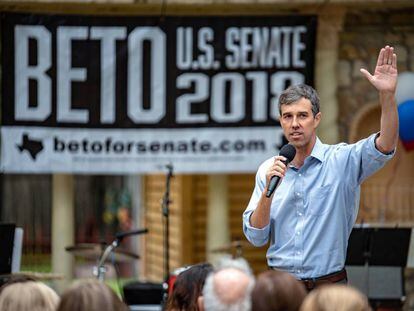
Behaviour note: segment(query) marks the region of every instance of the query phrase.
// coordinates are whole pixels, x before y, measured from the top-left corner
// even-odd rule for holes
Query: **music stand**
[[[408,251],[410,242],[411,232],[411,228],[383,228],[355,227],[353,230],[349,239],[347,257],[346,263],[349,277],[350,284],[356,287],[367,295],[373,308],[380,307],[401,307],[405,298],[404,275],[404,269],[407,265]]]

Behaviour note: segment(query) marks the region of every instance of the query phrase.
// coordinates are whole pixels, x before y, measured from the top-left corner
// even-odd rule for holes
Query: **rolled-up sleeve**
[[[251,197],[248,205],[243,215],[243,231],[247,239],[255,246],[261,246],[265,245],[268,241],[269,237],[270,224],[269,224],[263,228],[256,228],[250,225],[250,218],[252,214],[256,208],[261,196],[265,186],[265,177],[262,177],[263,172],[265,172],[266,162],[260,166],[260,167],[256,175],[255,186]]]
[[[385,154],[378,150],[375,144],[375,139],[378,137],[379,133],[376,133],[363,140],[357,143],[362,145],[362,148],[356,148],[362,150],[361,155],[361,171],[359,176],[358,183],[361,183],[367,178],[373,174],[381,168],[393,157],[395,153],[395,148],[390,154]]]
[[[385,165],[395,154],[395,150],[388,154],[385,154],[378,150],[375,144],[375,140],[379,133],[375,133],[364,139],[352,144],[341,143],[335,146],[333,157],[337,157],[336,163],[343,163],[342,165],[346,173],[343,178],[349,181],[353,187],[357,187],[365,180]]]
[[[250,217],[253,212],[254,211],[248,211],[246,210],[243,215],[243,230],[246,237],[254,246],[261,246],[265,245],[268,241],[269,236],[270,224],[261,229],[253,227],[250,224]]]

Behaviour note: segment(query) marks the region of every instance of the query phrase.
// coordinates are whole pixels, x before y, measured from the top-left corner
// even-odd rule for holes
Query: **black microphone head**
[[[292,161],[294,158],[296,154],[296,150],[294,146],[290,144],[285,144],[281,149],[279,155],[284,156],[287,160],[288,163]]]

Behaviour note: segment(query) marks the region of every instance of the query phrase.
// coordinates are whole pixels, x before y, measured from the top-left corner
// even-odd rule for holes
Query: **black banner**
[[[3,83],[2,102],[2,124],[50,127],[103,128],[169,128],[263,126],[274,125],[278,118],[277,101],[279,94],[289,84],[302,82],[313,85],[316,18],[311,16],[233,17],[164,17],[113,17],[8,14],[2,13],[2,79]]]
[[[160,171],[168,162],[173,164],[176,173],[201,173],[254,172],[261,161],[277,153],[283,142],[283,134],[279,125],[278,96],[288,85],[302,83],[313,84],[316,18],[312,16],[232,17],[142,17],[36,15],[3,13],[1,17],[2,29],[2,112],[0,171],[18,173],[113,173],[117,174],[148,173]]]

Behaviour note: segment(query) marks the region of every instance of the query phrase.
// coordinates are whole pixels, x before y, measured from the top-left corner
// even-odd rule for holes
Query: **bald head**
[[[241,300],[246,294],[247,289],[251,279],[247,274],[238,269],[232,268],[228,268],[217,272],[213,277],[214,290],[217,296],[223,303],[227,304],[231,304],[236,303]]]
[[[254,286],[254,278],[246,262],[231,260],[232,261],[227,261],[225,266],[221,266],[218,270],[210,274],[206,280],[203,290],[202,302],[200,305],[200,310],[211,311],[247,311],[251,309],[251,292]]]

